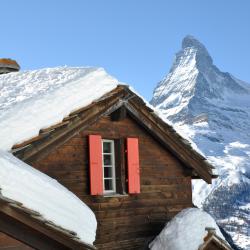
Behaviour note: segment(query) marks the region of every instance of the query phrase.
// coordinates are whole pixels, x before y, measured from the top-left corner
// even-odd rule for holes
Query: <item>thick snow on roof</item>
[[[118,81],[109,75],[101,68],[93,68],[89,67],[83,68],[57,67],[59,68],[51,68],[13,73],[5,74],[0,76],[0,149],[9,150],[14,144],[22,142],[37,135],[40,129],[50,126],[59,122],[71,112],[79,108],[84,107],[113,89],[117,86]]]
[[[91,245],[95,239],[95,235],[97,224],[94,213],[78,198],[55,180],[31,167],[18,159],[11,154],[7,152],[0,151],[0,184],[1,194],[5,197],[22,203],[27,208],[39,212],[43,218],[65,229],[75,232],[80,239],[82,241]]]
[[[49,220],[61,227],[75,232],[81,240],[92,245],[95,238],[97,223],[94,213],[81,201],[72,193],[61,185],[56,181],[29,166],[16,158],[8,152],[14,144],[19,143],[38,135],[40,129],[53,125],[59,122],[71,112],[77,109],[86,106],[118,86],[118,81],[110,76],[102,68],[91,68],[89,67],[81,68],[59,67],[57,68],[45,69],[5,74],[0,76],[0,187],[3,196],[21,202],[26,207],[40,213],[47,220]]]
[[[195,208],[189,208],[185,209],[176,215],[171,221],[167,223],[165,227],[161,232],[150,245],[150,250],[166,250],[164,249],[173,250],[197,250],[204,241],[204,237],[208,234],[205,230],[206,227],[211,227],[216,229],[216,233],[220,238],[224,239],[214,219],[207,213],[199,209]]]

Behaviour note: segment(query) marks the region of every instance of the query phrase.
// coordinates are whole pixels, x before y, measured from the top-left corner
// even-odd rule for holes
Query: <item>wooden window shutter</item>
[[[89,153],[90,181],[90,194],[93,195],[102,195],[103,193],[103,181],[102,152],[102,143],[101,136],[99,135],[89,135]]]
[[[139,153],[139,149],[138,138],[127,138],[127,154],[128,174],[128,191],[131,195],[132,194],[140,193],[140,180]]]

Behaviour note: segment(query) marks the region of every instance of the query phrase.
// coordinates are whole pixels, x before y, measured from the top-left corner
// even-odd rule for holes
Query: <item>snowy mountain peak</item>
[[[184,38],[182,42],[182,50],[194,50],[196,53],[196,62],[199,64],[200,61],[204,61],[205,60],[207,65],[205,66],[211,66],[213,62],[213,61],[206,48],[203,44],[194,37],[190,35],[189,35],[185,37]],[[203,65],[202,63],[201,66]]]
[[[184,49],[188,47],[195,47],[199,49],[206,49],[204,45],[198,40],[193,36],[191,35],[187,35],[187,36],[183,38],[182,43],[182,49]]]
[[[197,110],[198,107],[203,106],[207,106],[208,102],[223,101],[227,102],[229,99],[233,98],[237,102],[241,99],[242,104],[250,97],[249,84],[246,84],[230,75],[232,74],[221,72],[213,63],[213,61],[206,48],[202,43],[192,36],[186,36],[182,42],[182,48],[176,55],[172,66],[168,75],[163,80],[159,82],[155,89],[151,103],[155,106],[162,109],[168,108],[166,115],[169,118],[174,115],[178,114],[178,117],[189,118],[200,114],[202,110]],[[238,95],[241,95],[240,99]]]
[[[213,64],[213,61],[205,46],[192,36],[186,36],[182,42],[182,48],[176,55],[172,66],[168,74],[159,82],[154,91],[151,104],[159,109],[165,116],[169,120],[174,124],[176,130],[188,139],[195,143],[197,147],[217,169],[219,176],[210,187],[199,181],[194,183],[193,197],[195,205],[202,206],[216,218],[218,223],[231,235],[238,245],[245,249],[250,249],[249,227],[250,188],[250,84],[244,82],[237,79],[228,73],[222,72]]]

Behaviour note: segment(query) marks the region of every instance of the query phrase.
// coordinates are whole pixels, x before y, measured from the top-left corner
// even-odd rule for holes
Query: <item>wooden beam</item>
[[[36,249],[41,250],[59,250],[78,249],[80,250],[95,249],[95,247],[84,243],[75,239],[73,235],[68,235],[52,227],[41,220],[37,219],[33,216],[14,207],[11,207],[10,204],[0,199],[0,231],[7,234],[16,239]]]
[[[14,238],[35,249],[42,250],[67,250],[71,249],[63,245],[58,242],[53,240],[47,236],[42,234],[39,232],[21,223],[7,215],[2,213],[0,213],[0,217],[1,221],[0,226],[0,231]]]

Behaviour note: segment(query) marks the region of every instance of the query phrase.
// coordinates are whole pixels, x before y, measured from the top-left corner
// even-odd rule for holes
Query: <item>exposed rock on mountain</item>
[[[237,79],[228,73],[221,72],[213,63],[212,59],[204,45],[192,36],[188,36],[183,39],[182,48],[176,55],[172,67],[167,75],[155,88],[151,104],[159,109],[164,113],[165,117],[174,123],[177,130],[186,138],[192,140],[213,165],[217,166],[219,177],[213,183],[213,185],[208,186],[201,181],[194,181],[194,203],[208,211],[216,218],[218,223],[232,236],[237,245],[245,249],[250,248],[250,139],[250,84],[244,82]]]

